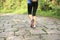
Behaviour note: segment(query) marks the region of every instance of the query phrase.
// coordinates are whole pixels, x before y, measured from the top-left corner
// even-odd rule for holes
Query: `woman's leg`
[[[38,2],[34,2],[36,3],[33,3],[33,14],[34,24],[35,27],[37,19],[36,17],[36,13],[38,6]]]
[[[32,19],[32,12],[31,14],[32,10],[32,4],[28,4],[28,16],[30,19],[31,21]]]

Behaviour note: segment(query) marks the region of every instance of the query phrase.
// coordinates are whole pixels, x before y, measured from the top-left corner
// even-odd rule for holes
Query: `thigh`
[[[28,14],[31,14],[32,10],[32,4],[28,4]]]
[[[33,16],[37,15],[36,14],[36,13],[38,6],[38,2],[31,3],[33,4]]]
[[[38,2],[33,2],[32,5],[34,9],[37,9],[38,7]]]

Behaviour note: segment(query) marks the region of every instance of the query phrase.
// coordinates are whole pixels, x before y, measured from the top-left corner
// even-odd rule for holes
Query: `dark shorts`
[[[34,17],[36,14],[36,13],[38,6],[38,2],[33,2],[30,4],[28,4],[28,14],[32,14]]]

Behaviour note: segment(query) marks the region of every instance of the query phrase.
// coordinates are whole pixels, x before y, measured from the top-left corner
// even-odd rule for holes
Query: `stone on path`
[[[60,20],[55,18],[43,17],[37,17],[37,27],[34,29],[30,28],[30,21],[28,17],[28,15],[14,14],[7,14],[9,15],[3,14],[5,15],[0,15],[0,40],[60,40]]]

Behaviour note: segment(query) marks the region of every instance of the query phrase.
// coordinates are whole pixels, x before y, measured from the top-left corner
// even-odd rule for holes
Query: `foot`
[[[34,19],[32,19],[31,22],[31,28],[35,27],[34,24]]]
[[[36,26],[37,25],[32,26],[35,28]]]

